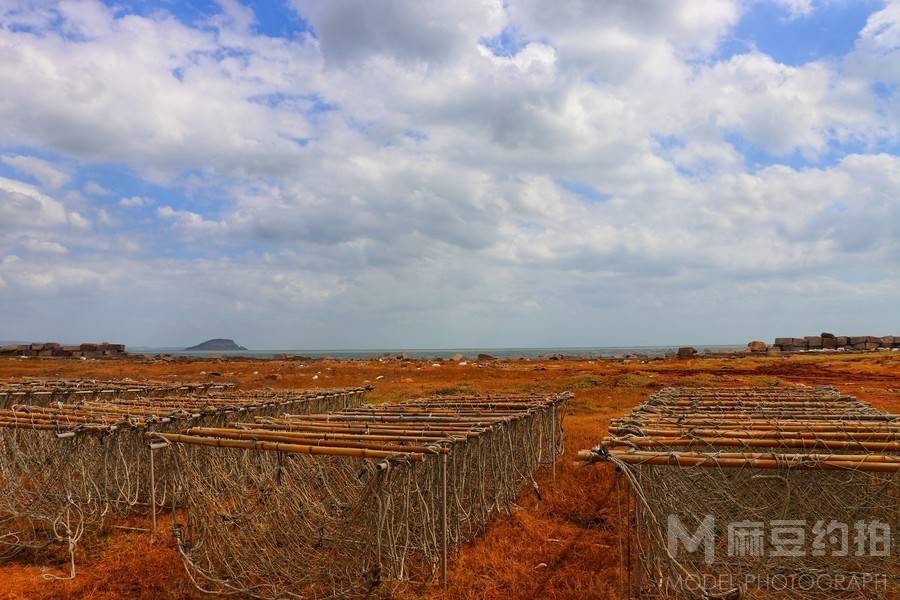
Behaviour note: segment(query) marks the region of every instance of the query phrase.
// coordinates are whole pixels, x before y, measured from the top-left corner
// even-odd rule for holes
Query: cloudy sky
[[[849,334],[900,335],[900,1],[828,0],[518,0],[426,1],[274,0],[251,5],[235,0],[0,1],[0,339],[77,341],[106,340],[141,345],[182,345],[221,335],[255,348],[344,348],[728,343],[831,330]]]

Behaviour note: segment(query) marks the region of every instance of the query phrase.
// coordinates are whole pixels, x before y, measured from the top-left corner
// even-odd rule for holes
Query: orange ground
[[[576,451],[599,442],[609,418],[625,413],[658,388],[667,385],[827,384],[900,414],[900,353],[880,353],[871,355],[722,359],[628,363],[573,361],[503,361],[487,365],[442,363],[439,368],[426,361],[310,362],[246,361],[171,363],[128,361],[0,360],[0,377],[24,376],[170,379],[188,381],[215,379],[238,382],[255,387],[334,387],[373,383],[375,401],[410,397],[440,390],[477,391],[570,390],[576,395],[565,421],[566,456],[560,463],[557,484],[552,487],[546,471],[537,478],[544,498],[538,502],[533,491],[524,491],[512,516],[497,520],[484,537],[467,544],[451,565],[450,586],[447,591],[409,583],[393,590],[391,596],[405,599],[617,599],[617,532],[613,526],[613,507],[607,500],[613,481],[608,465],[577,468],[571,463]],[[114,530],[79,557],[77,578],[71,581],[46,581],[40,577],[43,571],[60,572],[59,565],[37,566],[12,562],[0,566],[0,598],[145,598],[203,598],[187,581],[164,521],[155,535]],[[143,519],[134,519],[130,525],[147,526]]]

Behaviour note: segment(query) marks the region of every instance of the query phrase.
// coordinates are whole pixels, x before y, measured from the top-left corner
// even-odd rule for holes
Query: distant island
[[[235,341],[231,339],[211,339],[194,346],[185,348],[186,351],[246,351],[246,348],[235,343]]]

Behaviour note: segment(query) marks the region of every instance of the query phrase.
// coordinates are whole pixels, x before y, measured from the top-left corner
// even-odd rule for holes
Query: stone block
[[[677,351],[677,358],[681,359],[685,359],[693,357],[697,352],[695,348],[691,347],[680,347]]]
[[[852,349],[857,350],[868,351],[877,350],[880,346],[880,342],[863,341],[851,345]]]

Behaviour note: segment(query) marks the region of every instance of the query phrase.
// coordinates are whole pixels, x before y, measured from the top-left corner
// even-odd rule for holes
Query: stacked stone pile
[[[801,338],[784,337],[775,339],[773,346],[783,351],[834,350],[840,349],[862,351],[873,351],[883,349],[900,348],[900,336],[839,336],[829,333],[823,333],[816,336],[808,336]]]
[[[98,343],[84,343],[77,345],[62,345],[57,343],[50,342],[46,343],[35,343],[0,346],[0,356],[15,357],[21,356],[32,357],[58,357],[112,358],[127,356],[124,344]]]

